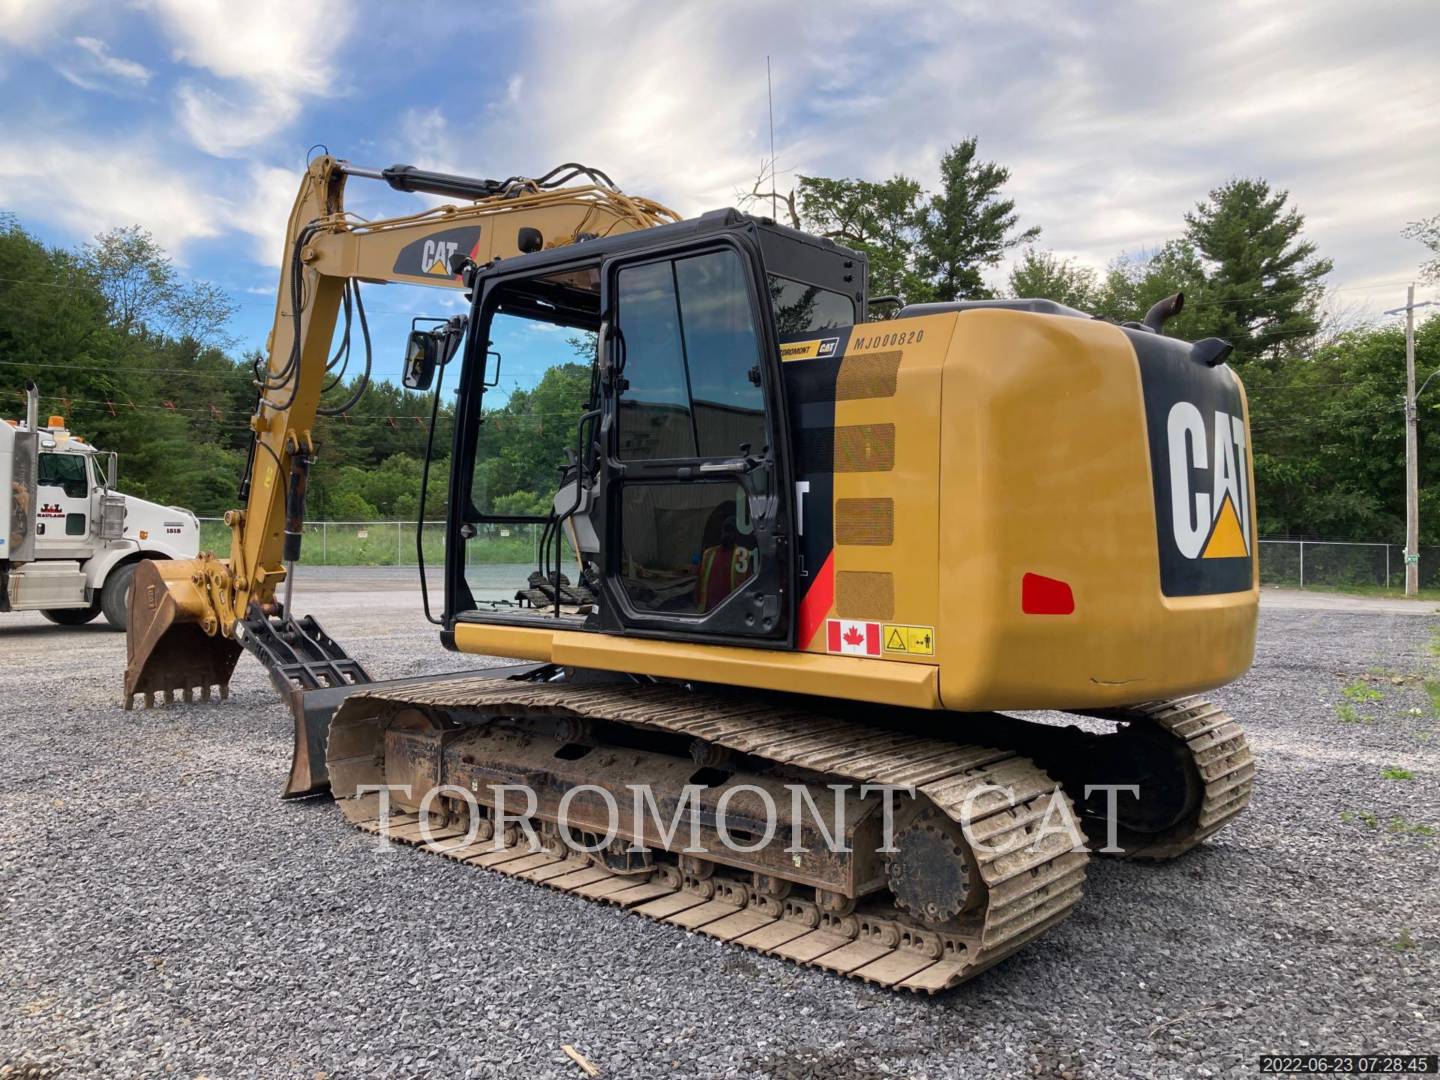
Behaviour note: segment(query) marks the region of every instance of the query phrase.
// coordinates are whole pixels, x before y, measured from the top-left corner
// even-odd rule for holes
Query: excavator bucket
[[[145,561],[137,566],[131,594],[125,708],[132,709],[138,696],[151,708],[160,694],[163,704],[173,703],[179,693],[183,701],[208,700],[214,687],[222,700],[228,696],[228,685],[243,645],[263,663],[277,689],[292,709],[295,738],[292,765],[282,797],[291,798],[323,793],[330,787],[324,759],[331,715],[350,692],[371,682],[369,675],[309,616],[296,620],[286,616],[272,618],[252,608],[251,617],[235,621],[235,638],[206,633],[207,608],[197,585],[215,565],[206,557],[185,561]]]
[[[137,565],[130,597],[124,708],[133,709],[136,697],[142,697],[146,708],[154,706],[158,694],[164,704],[173,703],[177,692],[190,703],[198,690],[201,700],[208,700],[214,687],[222,699],[228,696],[228,685],[242,647],[237,642],[217,634],[207,634],[202,622],[205,609],[193,577],[203,571],[203,560],[167,561],[143,561]]]

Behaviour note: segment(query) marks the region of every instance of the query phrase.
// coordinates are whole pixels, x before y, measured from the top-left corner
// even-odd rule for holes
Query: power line
[[[14,284],[27,285],[80,292],[103,299],[108,299],[102,290],[94,286],[73,285],[29,279],[0,277],[0,281]],[[274,306],[274,301],[250,300],[236,299],[231,293],[225,292],[226,299],[233,307],[253,309],[258,308],[270,308]],[[377,307],[367,303],[367,310],[407,317],[412,317],[415,313],[415,308],[390,308],[382,306]],[[434,288],[434,286],[424,286],[413,283],[400,282],[395,284],[408,285],[418,288]]]

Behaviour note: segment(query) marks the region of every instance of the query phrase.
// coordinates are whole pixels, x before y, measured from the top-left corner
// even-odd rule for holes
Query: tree
[[[1434,257],[1421,265],[1421,274],[1424,280],[1431,282],[1440,282],[1440,214],[1429,218],[1409,223],[1402,234],[1407,238],[1417,240],[1428,248]]]
[[[755,180],[749,190],[736,188],[737,206],[761,216],[768,216],[795,229],[803,228],[797,203],[797,193],[793,186],[789,192],[778,191],[772,162],[767,159],[762,162]]]
[[[1027,249],[1011,272],[1009,279],[1009,293],[1012,297],[1049,299],[1085,311],[1093,310],[1097,299],[1098,282],[1095,270],[1070,258],[1061,258],[1053,252],[1038,250],[1032,247]]]
[[[236,309],[224,291],[207,282],[184,282],[169,256],[146,230],[137,225],[114,228],[100,234],[82,250],[84,261],[110,306],[112,320],[122,333],[151,333],[217,343],[226,341],[225,328]]]
[[[1212,310],[1207,319],[1215,335],[1224,338],[1236,347],[1232,363],[1241,364],[1260,357],[1274,359],[1299,351],[1320,328],[1319,303],[1323,293],[1322,279],[1333,269],[1332,260],[1317,256],[1315,244],[1303,238],[1304,217],[1288,204],[1289,192],[1273,191],[1265,179],[1232,179],[1215,189],[1186,216],[1186,237],[1204,264],[1204,304]]]
[[[1206,283],[1199,255],[1188,240],[1170,240],[1158,249],[1133,255],[1122,255],[1111,263],[1094,296],[1094,313],[1120,322],[1141,320],[1155,303],[1180,291],[1185,295],[1185,303],[1180,314],[1165,324],[1165,334],[1193,340],[1213,335],[1209,314],[1215,310],[1206,304]]]
[[[1033,242],[1041,235],[1038,225],[1015,233],[1019,218],[1013,200],[1000,197],[1000,190],[1010,177],[1009,169],[992,162],[976,162],[977,141],[973,136],[953,146],[942,158],[940,191],[931,196],[920,227],[920,248],[917,264],[918,273],[928,286],[931,300],[950,300],[990,297],[991,291],[983,284],[983,271],[998,264],[1006,251],[1019,244]]]
[[[588,363],[562,362],[549,367],[533,387],[514,389],[503,406],[486,412],[479,438],[472,489],[479,509],[510,513],[531,513],[548,506],[560,484],[562,466],[567,462],[566,451],[577,449],[577,424],[591,390],[591,368]]]
[[[1274,368],[1258,370],[1247,382],[1251,411],[1260,533],[1267,536],[1400,541],[1403,536],[1405,461],[1402,401],[1405,383],[1405,351],[1403,327],[1390,325],[1346,331],[1308,356],[1292,358]],[[1440,409],[1428,393],[1419,402],[1420,470],[1422,546],[1440,544]],[[1431,317],[1416,328],[1417,367],[1424,372],[1440,367],[1440,318]]]
[[[900,295],[912,301],[925,295],[927,287],[914,268],[923,210],[923,192],[918,182],[899,174],[882,182],[801,176],[797,191],[800,221],[806,230],[864,253],[868,259],[870,296]]]

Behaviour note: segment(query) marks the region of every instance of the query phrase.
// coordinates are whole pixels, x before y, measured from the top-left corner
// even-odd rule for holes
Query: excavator
[[[229,557],[142,563],[131,596],[125,706],[224,695],[241,651],[261,659],[296,718],[288,798],[330,793],[347,823],[477,867],[612,905],[768,955],[902,990],[932,994],[966,981],[1058,924],[1079,904],[1090,857],[1171,860],[1207,840],[1247,806],[1255,760],[1238,723],[1201,694],[1237,679],[1252,663],[1259,598],[1247,398],[1222,340],[1181,341],[1162,332],[1179,294],[1123,326],[1044,299],[911,303],[869,295],[864,253],[733,208],[684,219],[654,201],[624,194],[602,172],[570,164],[537,178],[475,179],[402,166],[366,170],[325,154],[309,163],[289,220],[273,329],[268,342]],[[441,596],[421,595],[446,650],[515,660],[515,664],[378,682],[312,619],[291,613],[317,414],[336,414],[334,360],[350,348],[353,313],[369,346],[360,284],[422,284],[464,291],[467,314],[411,329],[403,383],[433,393],[431,440],[447,373],[456,368]],[[520,332],[572,341],[578,352],[546,373],[548,415],[508,410],[500,344]],[[450,201],[401,217],[368,221],[345,210],[345,183],[359,178]],[[497,598],[480,555],[500,529],[537,528],[536,566]],[[551,424],[522,461],[504,424]],[[643,789],[652,812],[616,826],[606,812]],[[689,806],[690,835],[662,823]],[[520,472],[545,486],[520,500]]]

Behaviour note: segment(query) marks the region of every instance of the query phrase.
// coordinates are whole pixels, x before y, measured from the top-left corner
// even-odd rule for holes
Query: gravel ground
[[[1205,847],[1167,866],[1093,863],[1085,899],[1073,918],[975,981],[936,999],[898,995],[741,951],[686,932],[399,847],[382,853],[322,801],[283,805],[275,798],[289,762],[289,719],[254,662],[243,658],[229,703],[127,714],[118,707],[124,639],[101,628],[60,629],[31,616],[0,616],[0,1076],[583,1076],[559,1048],[569,1042],[611,1076],[924,1077],[1120,1077],[1253,1076],[1262,1050],[1440,1052],[1440,837],[1418,827],[1440,828],[1440,725],[1418,677],[1440,673],[1429,643],[1440,621],[1428,615],[1266,606],[1253,673],[1215,696],[1247,726],[1261,769],[1251,810]],[[402,577],[361,579],[362,589],[332,575],[306,597],[327,628],[382,677],[464,667],[438,647]],[[1393,766],[1414,772],[1410,781],[1381,778]]]

